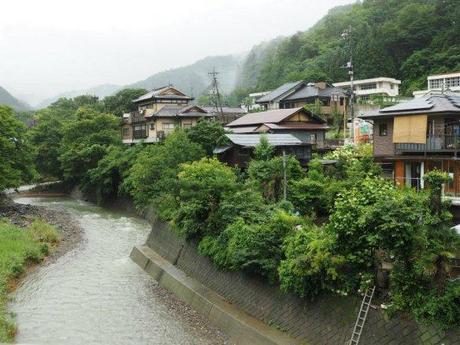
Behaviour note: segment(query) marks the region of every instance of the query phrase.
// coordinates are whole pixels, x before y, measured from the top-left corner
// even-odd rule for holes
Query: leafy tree
[[[35,173],[33,162],[33,150],[26,138],[25,133],[26,128],[20,121],[16,119],[12,109],[6,106],[0,106],[0,158],[0,194],[5,188],[18,187],[21,183],[28,182],[34,177]]]
[[[279,201],[282,196],[282,186],[284,174],[284,169],[286,169],[286,175],[288,180],[294,179],[300,177],[302,174],[302,170],[299,162],[295,157],[291,156],[286,157],[286,166],[284,168],[283,157],[278,156],[273,158],[274,148],[268,143],[267,139],[262,136],[261,141],[256,147],[254,153],[254,159],[250,161],[248,168],[249,179],[263,194],[265,198],[271,201]]]
[[[60,153],[59,159],[63,172],[63,176],[66,181],[72,183],[81,183],[85,177],[87,171],[96,167],[98,163],[104,156],[111,145],[121,145],[119,131],[119,120],[114,116],[110,114],[101,113],[94,110],[81,107],[76,114],[76,119],[65,124],[63,128],[63,137],[59,151]]]
[[[174,219],[174,223],[179,232],[188,238],[195,237],[199,237],[206,233],[209,233],[216,230],[207,228],[207,221],[217,210],[224,194],[234,191],[236,187],[236,175],[233,169],[215,159],[204,158],[199,161],[181,165],[181,170],[178,175],[180,187],[179,198],[180,204]]]
[[[114,95],[105,97],[102,102],[103,102],[104,112],[111,113],[119,117],[120,117],[125,113],[135,111],[137,110],[137,105],[132,102],[135,99],[147,93],[147,90],[139,88],[137,89],[132,89],[128,88],[117,92]]]
[[[200,120],[196,125],[186,130],[186,132],[191,141],[202,146],[208,156],[213,156],[213,150],[218,146],[226,144],[228,140],[225,136],[225,131],[221,124],[215,121],[205,120]]]
[[[124,191],[121,188],[123,180],[127,177],[129,170],[134,163],[138,155],[144,148],[143,144],[139,144],[131,147],[119,146],[112,146],[108,147],[106,155],[100,160],[95,168],[88,170],[86,175],[82,182],[81,188],[85,192],[91,192],[95,191],[99,202],[118,196]]]
[[[137,157],[135,162],[129,170],[127,178],[123,181],[123,188],[132,196],[137,207],[141,209],[161,198],[166,198],[167,202],[163,203],[167,208],[171,208],[171,212],[167,212],[163,215],[169,220],[174,210],[177,205],[174,198],[179,192],[177,180],[177,175],[180,170],[180,164],[197,160],[203,157],[205,153],[201,146],[191,141],[183,130],[177,130],[167,136],[163,143],[148,145]],[[161,209],[162,203],[156,203]],[[174,196],[173,198],[168,197],[166,194]]]

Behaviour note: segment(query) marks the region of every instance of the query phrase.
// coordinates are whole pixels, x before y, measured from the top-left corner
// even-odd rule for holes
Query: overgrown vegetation
[[[376,282],[376,273],[383,264],[392,267],[385,302],[390,313],[401,312],[411,313],[419,322],[438,323],[447,328],[460,325],[458,307],[459,291],[458,284],[449,280],[450,260],[460,247],[459,237],[450,227],[451,216],[441,198],[441,185],[447,181],[446,173],[433,171],[425,175],[427,189],[419,193],[409,189],[400,189],[381,177],[381,170],[373,161],[370,145],[345,146],[325,156],[337,162],[325,167],[318,158],[312,159],[306,172],[294,157],[279,158],[263,136],[245,172],[229,166],[212,157],[213,148],[225,144],[223,128],[216,122],[203,121],[189,130],[175,129],[163,142],[147,145],[121,146],[116,116],[105,113],[100,101],[85,97],[72,100],[61,100],[39,113],[39,125],[31,129],[31,137],[35,144],[41,161],[38,165],[41,173],[63,178],[67,183],[79,185],[84,191],[96,193],[100,202],[122,195],[131,196],[139,210],[152,205],[161,219],[170,223],[178,234],[196,243],[201,254],[210,257],[219,268],[261,276],[268,282],[306,298],[313,298],[322,294],[356,295]],[[59,114],[66,114],[65,119],[61,116],[53,128],[52,124]]]
[[[252,91],[263,91],[273,89],[285,82],[298,80],[339,82],[348,79],[347,72],[342,67],[347,61],[349,54],[349,44],[340,35],[351,27],[351,33],[356,79],[362,79],[386,76],[402,80],[402,93],[410,96],[413,90],[426,89],[426,77],[431,74],[453,72],[460,69],[460,42],[458,32],[460,32],[460,8],[457,0],[390,0],[384,1],[364,0],[354,4],[334,8],[308,31],[297,33],[289,37],[275,40],[254,47],[245,60],[240,78],[240,88]],[[240,89],[233,94],[239,94]]]
[[[19,228],[4,220],[0,220],[0,342],[11,342],[17,330],[8,313],[6,305],[7,301],[7,293],[9,292],[10,284],[14,279],[19,277],[29,264],[40,262],[49,252],[52,247],[59,241],[60,237],[56,229],[50,225],[40,220],[33,221],[26,229]]]

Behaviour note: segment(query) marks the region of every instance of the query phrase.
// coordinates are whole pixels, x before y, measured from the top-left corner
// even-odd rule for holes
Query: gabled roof
[[[150,116],[151,117],[155,116],[160,117],[178,117],[176,116],[185,117],[210,117],[215,116],[207,112],[199,106],[193,105],[184,107],[175,105],[165,105],[159,110],[155,113]]]
[[[255,131],[257,131],[262,128],[261,127],[265,126],[269,129],[284,130],[300,130],[298,129],[313,130],[318,129],[325,130],[329,129],[329,126],[325,123],[317,123],[295,122],[291,122],[289,123],[281,124],[265,123],[257,127]]]
[[[313,117],[320,122],[322,123],[326,122],[324,120],[307,111],[302,108],[291,108],[289,109],[280,109],[267,111],[263,112],[251,113],[244,116],[228,124],[227,123],[227,127],[236,127],[256,125],[260,125],[266,123],[278,123],[286,119],[300,111],[308,114]]]
[[[322,89],[314,85],[307,84],[288,96],[282,99],[284,101],[295,100],[316,97],[325,97],[330,98],[334,94],[344,97],[346,94],[344,90],[340,88],[336,87],[327,86],[326,88]]]
[[[246,147],[254,147],[258,145],[262,136],[266,137],[270,145],[275,146],[288,146],[305,145],[305,143],[293,135],[289,134],[226,134],[226,136],[233,144]]]
[[[279,97],[284,96],[290,92],[294,92],[297,88],[306,83],[303,81],[295,81],[297,82],[292,82],[286,83],[262,97],[256,100],[256,103],[261,103],[272,102],[279,98]]]
[[[153,99],[179,99],[192,100],[193,98],[189,96],[186,95],[177,89],[171,86],[165,86],[167,87],[163,87],[155,89],[154,89],[147,93],[134,100],[133,99],[133,103],[137,103],[150,100]]]
[[[388,107],[379,110],[375,112],[365,114],[360,116],[361,118],[370,119],[390,117],[403,115],[430,114],[450,114],[455,113],[460,115],[460,96],[450,93],[443,94],[437,93],[432,93],[423,97],[417,98]]]

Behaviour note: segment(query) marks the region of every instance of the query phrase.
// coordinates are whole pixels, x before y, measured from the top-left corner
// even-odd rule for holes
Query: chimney
[[[322,81],[320,82],[316,82],[315,85],[318,89],[322,89],[320,90],[326,89],[327,85],[326,86],[326,82]]]

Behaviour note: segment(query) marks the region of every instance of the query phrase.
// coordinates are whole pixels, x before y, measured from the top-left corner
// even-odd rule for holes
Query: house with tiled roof
[[[292,108],[290,109],[280,109],[248,114],[228,124],[226,128],[234,134],[245,134],[250,135],[263,133],[280,134],[291,134],[303,141],[303,142],[311,144],[320,149],[324,148],[325,138],[325,134],[329,127],[324,119],[303,108]]]
[[[124,144],[131,144],[143,141],[147,143],[157,142],[161,140],[176,128],[189,128],[195,125],[201,119],[214,119],[225,123],[236,119],[246,112],[240,108],[231,108],[223,107],[221,111],[217,111],[213,108],[209,107],[202,107],[190,104],[194,98],[183,93],[171,85],[153,90],[141,96],[133,101],[138,107],[137,111],[130,113],[124,114],[122,126],[122,139]]]
[[[460,96],[452,93],[438,93],[428,94],[428,95],[362,115],[361,118],[373,122],[374,140],[373,140],[375,160],[380,163],[389,176],[393,177],[397,184],[413,187],[419,189],[424,187],[423,175],[435,168],[449,173],[453,180],[445,186],[446,194],[460,195],[460,162],[459,158],[460,146]]]
[[[307,105],[315,106],[321,114],[330,119],[334,113],[344,116],[347,114],[347,101],[348,97],[345,91],[341,88],[330,85],[325,82],[309,83],[302,81],[297,81],[284,84],[255,101],[259,105],[265,110],[286,109],[303,107]]]

